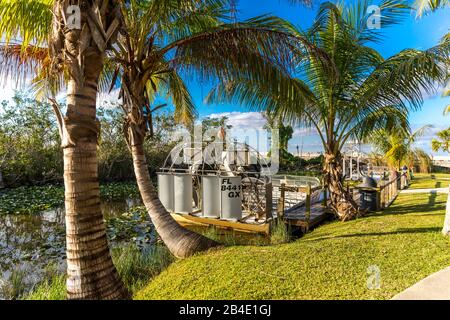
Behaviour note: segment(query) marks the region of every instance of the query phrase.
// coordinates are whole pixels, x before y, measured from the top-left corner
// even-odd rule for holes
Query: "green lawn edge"
[[[138,299],[388,299],[432,273],[450,265],[450,240],[440,233],[443,224],[447,194],[401,194],[391,207],[380,213],[376,213],[350,222],[331,222],[322,226],[293,242],[281,245],[261,246],[233,246],[220,251],[200,254],[193,257],[175,262],[142,289],[136,292],[134,298]],[[379,278],[374,272],[380,270]]]

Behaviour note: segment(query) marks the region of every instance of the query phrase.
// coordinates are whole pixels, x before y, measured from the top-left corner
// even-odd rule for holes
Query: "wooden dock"
[[[311,213],[307,214],[306,206],[294,207],[286,210],[284,215],[285,223],[289,225],[303,228],[306,231],[320,224],[331,216],[330,212],[326,209],[320,201],[311,205],[310,212]]]
[[[243,218],[238,221],[232,221],[215,218],[203,217],[199,208],[193,214],[187,214],[171,213],[172,217],[180,224],[186,226],[192,225],[201,226],[213,226],[218,228],[234,230],[241,232],[270,234],[272,222],[277,219],[284,221],[286,225],[298,227],[304,232],[318,225],[328,218],[330,214],[326,208],[326,204],[323,199],[327,196],[320,187],[311,188],[308,184],[306,187],[294,187],[282,185],[273,187],[270,183],[266,189],[257,190],[261,197],[265,199],[264,204],[264,208],[258,212],[251,210],[244,210],[243,214]],[[252,203],[248,201],[248,207],[252,207]]]
[[[211,218],[207,218],[196,215],[190,215],[174,213],[171,213],[172,217],[180,224],[184,226],[194,225],[201,226],[214,226],[220,228],[234,230],[241,232],[253,233],[257,233],[270,234],[270,221],[263,221],[259,223],[254,221],[248,221],[248,220],[244,222],[240,221],[231,221]]]
[[[255,233],[270,234],[271,222],[277,218],[276,208],[274,208],[274,214],[272,219],[256,220],[254,216],[247,216],[239,221],[233,221],[211,218],[202,217],[200,212],[192,214],[185,214],[171,213],[172,217],[179,223],[184,226],[194,225],[199,226],[212,226],[224,229],[234,230],[247,233]],[[284,215],[281,217],[287,225],[299,227],[305,232],[314,227],[320,224],[327,219],[331,215],[321,202],[317,202],[310,205],[310,209],[308,213],[305,203],[290,207],[284,210]]]

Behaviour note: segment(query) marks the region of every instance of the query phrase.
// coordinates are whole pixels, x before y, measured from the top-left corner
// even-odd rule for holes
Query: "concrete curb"
[[[450,300],[450,266],[431,275],[420,281],[404,291],[394,296],[391,300]]]

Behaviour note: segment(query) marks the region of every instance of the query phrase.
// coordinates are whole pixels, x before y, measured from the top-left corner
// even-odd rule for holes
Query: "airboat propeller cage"
[[[200,148],[198,144],[193,148],[191,144],[180,144],[173,148],[166,160],[158,175],[158,195],[165,208],[170,212],[181,214],[190,214],[199,212],[202,217],[234,221],[241,220],[243,216],[244,206],[248,210],[244,203],[243,185],[242,178],[249,174],[265,175],[262,170],[266,169],[270,173],[266,160],[255,150],[246,144],[234,142],[225,150],[216,147],[223,147],[223,142],[215,144],[214,142]],[[213,165],[208,163],[208,159],[215,159]],[[247,192],[253,190],[246,185]],[[209,155],[214,149],[214,156]],[[260,180],[255,178],[255,182]],[[195,210],[193,204],[195,201]]]

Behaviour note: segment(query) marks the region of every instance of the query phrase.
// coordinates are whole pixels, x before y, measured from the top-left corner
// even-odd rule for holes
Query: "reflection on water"
[[[107,219],[113,217],[117,217],[131,208],[135,206],[141,205],[141,203],[140,199],[125,199],[124,201],[118,202],[117,201],[113,202],[109,202],[103,201],[101,204],[101,209],[106,220]]]
[[[61,207],[57,209],[45,211],[39,214],[29,215],[4,215],[0,216],[0,285],[9,279],[13,270],[21,271],[25,274],[24,283],[29,287],[41,280],[50,265],[57,270],[65,271],[65,238],[64,211]],[[128,215],[126,218],[123,213],[140,204],[140,200],[130,199],[120,202],[103,202],[101,206],[104,216],[107,221],[111,220],[115,222],[125,220],[128,224],[135,214]],[[122,244],[128,241],[135,241],[135,236],[128,239],[125,237],[117,237],[114,235],[110,241],[113,246]],[[150,220],[141,223],[145,231],[151,233]],[[155,238],[153,234],[152,239]]]

